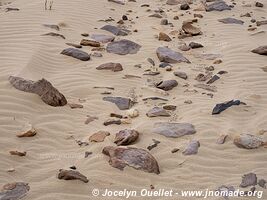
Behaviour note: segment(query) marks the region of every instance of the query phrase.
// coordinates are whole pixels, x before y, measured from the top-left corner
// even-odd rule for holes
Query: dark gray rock
[[[234,105],[239,105],[241,104],[240,100],[233,100],[223,103],[217,104],[214,108],[212,112],[212,115],[219,114],[230,107]]]
[[[141,45],[138,44],[129,40],[128,40],[122,39],[124,40],[121,40],[109,43],[106,48],[107,52],[121,55],[134,54],[135,54],[140,50],[141,46]]]
[[[177,123],[161,122],[157,122],[156,124],[155,122],[152,132],[154,133],[166,136],[166,137],[170,137],[175,138],[181,137],[185,135],[189,135],[197,133],[193,125],[188,123]]]
[[[145,114],[149,117],[161,117],[159,116],[163,117],[167,117],[172,116],[164,109],[159,107],[155,107],[151,109]]]
[[[9,183],[3,186],[2,191],[0,193],[0,199],[3,200],[16,200],[21,199],[26,196],[30,188],[28,184],[28,183],[21,182],[18,182],[14,183]]]
[[[182,10],[186,10],[190,9],[190,6],[187,4],[181,4],[180,9]]]
[[[182,153],[185,155],[191,155],[196,154],[198,153],[198,149],[200,146],[200,145],[199,141],[195,140],[190,141],[189,143],[185,149]]]
[[[99,34],[93,34],[89,37],[98,42],[105,43],[111,42],[114,41],[115,37],[114,36]]]
[[[161,62],[174,63],[178,63],[183,62],[190,63],[190,61],[181,54],[182,53],[176,52],[166,47],[160,47],[158,48],[157,48],[156,52],[158,57]]]
[[[214,11],[218,11],[231,10],[231,7],[228,5],[222,0],[218,0],[206,6],[206,10],[207,12]]]
[[[105,30],[112,33],[113,34],[117,36],[124,36],[128,35],[129,31],[130,32],[129,30],[121,29],[115,26],[110,25],[106,25],[104,26],[100,29]]]
[[[138,133],[136,130],[124,129],[126,130],[122,130],[117,133],[116,134],[116,135],[114,143],[118,145],[119,146],[124,145],[128,145],[134,142],[138,139],[139,135],[139,131]]]
[[[229,17],[229,18],[218,19],[218,21],[226,24],[238,24],[243,25],[244,21]]]
[[[193,42],[190,42],[189,44],[189,48],[190,47],[193,49],[197,48],[201,48],[204,46],[202,44]]]
[[[252,52],[260,55],[267,55],[267,45],[263,46],[261,46],[252,50]]]
[[[61,54],[73,57],[74,58],[84,61],[86,61],[90,60],[90,55],[87,53],[83,51],[73,48],[66,48],[68,49],[64,49],[61,53]]]
[[[179,71],[175,71],[174,74],[176,76],[185,80],[188,78],[187,74],[184,72]]]
[[[108,101],[116,104],[119,109],[122,110],[126,110],[132,107],[133,103],[131,100],[132,99],[120,97],[103,97],[104,102],[105,101]]]
[[[266,189],[266,185],[267,181],[263,179],[261,179],[258,181],[258,185],[263,188]]]
[[[165,91],[168,91],[174,88],[174,87],[178,86],[178,82],[175,80],[165,80],[167,81],[162,81],[157,84],[156,87]]]
[[[243,175],[241,185],[240,183],[240,187],[244,188],[249,186],[253,186],[257,185],[257,178],[256,174],[252,173],[248,173],[248,174]]]
[[[220,77],[216,75],[214,75],[207,83],[207,84],[211,84],[220,79]]]

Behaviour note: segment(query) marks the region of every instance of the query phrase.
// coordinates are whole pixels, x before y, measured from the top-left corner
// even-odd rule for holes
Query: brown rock
[[[67,170],[61,169],[59,170],[58,179],[69,180],[80,180],[84,182],[84,183],[88,183],[89,181],[86,176],[82,175],[80,172],[72,170]]]
[[[261,46],[257,48],[252,50],[252,52],[260,55],[267,55],[267,45],[263,46]]]
[[[21,151],[14,150],[13,152],[13,150],[9,152],[11,155],[15,155],[19,156],[23,157],[21,156],[26,156],[26,152],[24,150],[23,152]]]
[[[122,121],[120,120],[109,119],[107,120],[103,123],[105,126],[108,126],[113,124],[120,125],[122,124]]]
[[[37,133],[37,131],[33,128],[31,124],[27,123],[27,125],[26,123],[22,131],[22,132],[19,133],[18,132],[17,137],[32,137],[36,135]]]
[[[158,164],[156,160],[150,153],[145,150],[132,147],[126,147],[128,148],[120,147],[116,147],[108,146],[103,149],[102,153],[110,157],[109,164],[113,167],[123,170],[126,166],[129,166],[134,168],[138,170],[142,170],[146,172],[159,174],[160,173]]]
[[[163,109],[167,110],[171,110],[172,111],[176,110],[176,107],[178,106],[170,105],[165,105],[164,104]]]
[[[116,134],[115,140],[114,143],[116,143],[118,146],[123,145],[128,145],[134,142],[138,139],[139,135],[139,132],[135,131],[137,130],[132,130],[126,129],[124,130],[122,130],[117,133]]]
[[[99,131],[95,133],[89,137],[89,141],[92,142],[102,142],[104,141],[106,137],[110,135],[110,133],[106,131]]]
[[[68,105],[69,105],[71,109],[83,108],[83,105],[74,103],[68,103]]]
[[[108,62],[110,63],[106,63],[102,64],[95,69],[100,70],[110,70],[114,72],[122,71],[123,69],[122,65],[120,63],[116,63]]]
[[[145,114],[149,117],[167,117],[172,116],[164,109],[159,107],[155,107],[151,109]]]
[[[185,23],[182,25],[182,29],[185,33],[190,34],[193,36],[202,34],[200,29],[194,26],[190,23]]]
[[[248,134],[242,134],[240,135],[235,137],[234,139],[234,143],[237,147],[241,148],[250,149],[254,149],[259,148],[259,147],[264,145],[264,142],[262,138],[254,135]]]
[[[173,89],[173,88],[178,86],[178,82],[175,80],[165,80],[167,81],[162,81],[157,84],[156,87],[165,91],[169,91],[169,90]]]
[[[62,94],[55,88],[54,88],[52,84],[45,79],[42,79],[38,81],[27,80],[19,77],[11,76],[9,78],[9,82],[17,89],[25,92],[34,93],[40,96],[43,101],[47,104],[53,106],[63,106],[67,104],[67,101],[63,94]]]
[[[100,47],[100,43],[96,41],[92,40],[84,39],[82,39],[80,43],[80,45],[86,46],[99,47]]]
[[[159,35],[159,40],[161,41],[165,41],[168,42],[173,40],[166,34],[162,32],[160,32]]]

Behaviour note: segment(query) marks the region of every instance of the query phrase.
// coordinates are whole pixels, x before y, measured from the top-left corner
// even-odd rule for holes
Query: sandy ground
[[[147,58],[152,58],[158,67],[159,62],[155,52],[157,47],[166,45],[178,51],[178,45],[181,40],[176,38],[170,43],[159,41],[154,37],[161,31],[169,33],[173,30],[179,30],[184,20],[193,18],[192,14],[185,14],[175,21],[172,16],[187,12],[180,10],[178,6],[165,5],[165,1],[155,0],[138,0],[122,6],[105,0],[78,0],[72,1],[54,0],[53,10],[44,10],[44,0],[17,0],[8,5],[0,6],[0,167],[0,185],[21,181],[29,183],[31,189],[25,199],[47,200],[52,199],[126,199],[122,197],[91,197],[92,188],[107,189],[125,189],[138,190],[152,186],[156,189],[196,190],[215,189],[222,185],[232,185],[238,188],[243,174],[253,172],[263,178],[267,178],[266,164],[267,166],[266,149],[245,150],[236,147],[232,141],[234,136],[244,132],[258,135],[267,128],[267,73],[260,68],[267,66],[266,57],[249,52],[266,42],[266,32],[254,35],[250,34],[267,30],[267,25],[259,26],[255,32],[247,31],[251,18],[239,16],[247,12],[252,12],[252,18],[260,19],[267,14],[267,4],[262,8],[256,8],[253,1],[246,0],[244,4],[251,3],[253,7],[244,7],[241,1],[235,1],[237,4],[233,10],[220,12],[190,12],[203,14],[204,18],[198,20],[197,26],[201,28],[203,35],[182,39],[187,43],[194,41],[203,44],[204,48],[191,50],[183,53],[192,63],[188,64],[173,64],[173,71],[178,70],[186,72],[189,78],[185,80],[175,77],[172,73],[159,68],[161,75],[153,77],[143,76],[144,70],[150,68]],[[143,46],[137,54],[121,56],[104,52],[102,58],[92,57],[92,61],[84,62],[59,54],[63,49],[67,48],[66,42],[78,43],[82,38],[81,33],[110,33],[98,29],[107,23],[99,21],[111,17],[116,21],[109,23],[114,25],[125,13],[135,23],[125,22],[129,29],[139,31],[126,36],[116,36],[116,39],[127,38]],[[156,139],[162,142],[150,152],[159,162],[161,174],[157,175],[144,172],[128,167],[121,171],[109,165],[107,156],[101,154],[103,147],[113,144],[115,133],[126,128],[137,129],[140,133],[140,138],[133,146],[144,149]],[[83,101],[83,109],[72,109],[68,106],[60,107],[52,107],[47,105],[36,95],[15,90],[8,81],[10,74],[34,80],[46,77],[70,102],[79,103],[79,99]],[[111,112],[125,115],[125,111],[121,111],[113,104],[102,100],[105,89],[94,89],[95,86],[107,86],[116,88],[111,92],[113,96],[137,97],[138,104],[133,107],[140,111],[140,116],[132,120],[131,124],[103,126],[103,122],[108,119]],[[222,70],[229,72],[214,84],[218,91],[211,97],[202,93],[206,91],[193,87],[197,74],[204,71],[204,67],[212,65],[213,61],[195,57],[194,55],[202,53],[220,54],[223,62],[215,66],[215,72]],[[169,120],[175,122],[187,122],[193,124],[198,132],[194,135],[177,138],[169,138],[151,133],[153,122]],[[150,96],[158,96],[170,99],[168,104],[176,105],[177,109],[170,118],[159,117],[155,118],[148,118],[145,113],[155,105],[160,105],[160,101],[150,101],[146,103],[141,99]],[[147,79],[177,79],[179,86],[168,92],[170,96],[163,96],[146,88]],[[90,180],[88,184],[78,181],[57,180],[57,171],[62,168],[67,169],[73,165]],[[91,143],[85,147],[79,147],[73,138],[82,140],[99,130],[106,130],[112,134],[101,143]],[[216,116],[210,115],[214,105],[232,99],[239,99],[247,104],[247,106],[235,106]],[[180,152],[170,153],[173,148],[184,148],[188,141],[193,138],[200,141],[201,146],[197,155],[185,156]],[[147,17],[158,7],[166,11],[167,17],[174,27],[160,25],[160,19]],[[122,72],[99,71],[94,68],[106,62],[120,62],[124,68]],[[26,123],[31,123],[38,133],[34,138],[17,138],[16,135]],[[61,24],[60,34],[64,35],[66,39],[40,35],[53,31],[41,24]],[[221,18],[233,16],[244,21],[244,25],[224,24],[216,21]],[[11,156],[8,152],[16,149],[27,151],[26,157]],[[217,145],[216,141],[220,134],[229,134],[224,145]],[[99,117],[89,124],[84,124],[87,115]],[[137,75],[143,78],[122,79],[125,74]],[[4,12],[5,7],[17,7],[19,11]],[[147,7],[139,7],[144,3],[149,4],[152,11],[147,13]],[[94,152],[88,158],[84,158],[84,151]],[[153,199],[177,199],[177,197],[156,197]],[[90,52],[91,47],[83,47],[83,51]],[[191,100],[193,104],[185,104],[184,100]],[[143,68],[135,68],[135,64],[141,64]],[[16,172],[6,172],[13,167]],[[267,199],[266,190],[262,199]],[[190,7],[198,7],[197,2]],[[189,87],[183,87],[187,82]],[[148,199],[143,197],[133,199]],[[209,199],[224,199],[212,197]],[[3,4],[9,1],[0,1]],[[255,199],[250,197],[243,199]]]

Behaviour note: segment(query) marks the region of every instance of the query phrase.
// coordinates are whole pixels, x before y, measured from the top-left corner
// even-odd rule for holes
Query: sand
[[[245,7],[239,0],[233,11],[213,12],[190,12],[203,14],[204,18],[198,20],[197,26],[201,28],[203,35],[183,39],[187,44],[192,41],[203,44],[204,48],[181,52],[192,62],[174,64],[172,72],[167,72],[163,69],[159,69],[161,74],[155,77],[142,76],[145,69],[150,69],[151,65],[145,60],[150,57],[159,65],[155,50],[160,46],[167,46],[178,51],[179,39],[175,38],[171,43],[160,41],[154,37],[162,31],[168,34],[173,30],[179,30],[184,20],[193,18],[192,14],[186,14],[173,21],[173,16],[187,12],[180,10],[178,6],[164,5],[165,1],[139,0],[135,2],[127,2],[125,6],[102,0],[79,0],[71,1],[55,0],[51,11],[44,9],[44,1],[36,0],[17,0],[0,7],[0,148],[0,185],[21,181],[29,183],[31,189],[25,199],[63,199],[67,200],[80,199],[126,199],[122,197],[91,197],[92,188],[118,190],[127,189],[132,190],[149,189],[152,184],[156,189],[197,190],[216,189],[222,185],[232,185],[238,189],[243,174],[253,172],[259,177],[267,178],[266,166],[267,162],[265,148],[246,150],[238,148],[232,142],[234,136],[243,133],[258,135],[267,128],[267,73],[260,69],[267,65],[266,56],[251,53],[250,51],[266,42],[267,25],[258,26],[256,31],[251,32],[247,30],[251,18],[239,16],[247,12],[253,12],[253,18],[261,20],[267,11],[267,4],[262,8],[255,7],[253,2],[246,0],[245,4],[251,3],[253,7]],[[137,54],[121,56],[104,52],[101,58],[94,57],[89,61],[85,62],[59,54],[62,50],[69,47],[64,43],[69,42],[78,44],[82,38],[81,33],[97,33],[112,34],[99,29],[107,23],[99,21],[111,17],[116,21],[109,24],[115,24],[127,10],[132,10],[128,16],[134,23],[126,22],[130,30],[139,30],[127,36],[116,36],[116,39],[129,39],[143,46]],[[126,128],[138,130],[140,138],[133,146],[146,149],[153,139],[160,140],[160,144],[150,152],[158,161],[161,173],[158,175],[144,172],[128,167],[121,171],[109,165],[107,156],[102,154],[103,147],[114,144],[114,137],[117,132]],[[71,103],[81,103],[84,107],[80,109],[72,109],[68,106],[54,107],[47,105],[36,95],[19,91],[12,87],[8,81],[10,74],[33,80],[47,78]],[[136,97],[138,103],[133,107],[139,110],[140,116],[132,120],[131,124],[103,126],[103,122],[108,119],[111,112],[125,115],[126,111],[121,111],[113,104],[102,100],[105,89],[94,89],[95,86],[106,86],[115,88],[111,95],[127,97]],[[229,72],[214,83],[218,91],[211,97],[202,93],[207,91],[192,86],[198,82],[194,78],[208,66],[214,62],[193,56],[202,53],[220,54],[223,62],[215,66],[215,72],[222,70]],[[194,135],[177,138],[168,138],[151,132],[152,124],[159,121],[186,122],[194,125],[198,132]],[[177,110],[168,118],[160,117],[148,118],[145,112],[162,101],[149,101],[145,103],[141,98],[157,96],[169,99],[168,104],[177,105]],[[156,80],[176,79],[180,85],[170,91],[168,97],[147,88],[147,79]],[[66,181],[57,179],[58,169],[67,169],[73,165],[90,180],[88,184],[78,181]],[[248,104],[245,106],[235,106],[216,116],[210,115],[215,104],[237,98]],[[90,143],[89,146],[79,147],[75,139],[86,140],[94,133],[100,130],[108,131],[112,134],[100,143]],[[162,8],[166,11],[169,21],[173,23],[174,27],[160,25],[161,19],[146,17],[154,12],[145,12],[149,8],[139,6],[145,3],[149,4],[151,10]],[[180,152],[171,153],[172,149],[177,148],[183,149],[190,139],[198,139],[201,144],[197,155],[185,156]],[[107,62],[117,62],[122,64],[124,70],[120,72],[98,71],[95,67]],[[26,123],[31,123],[37,131],[37,135],[31,138],[17,138],[16,135]],[[61,30],[57,33],[64,35],[66,39],[41,35],[55,30],[42,26],[42,24],[58,24]],[[244,25],[224,24],[216,20],[233,16],[244,21]],[[27,151],[26,157],[11,156],[8,152],[15,149]],[[186,72],[189,78],[184,80],[174,76],[173,72],[178,70]],[[230,135],[222,146],[215,143],[220,134]],[[87,115],[99,117],[89,124],[84,124]],[[141,76],[142,78],[122,79],[127,74]],[[6,7],[17,7],[19,11],[4,12]],[[152,199],[177,199],[177,197],[155,197]],[[94,152],[84,159],[84,151]],[[90,52],[91,47],[83,47],[82,51]],[[191,100],[193,104],[184,104],[185,100]],[[267,194],[265,189],[262,199],[267,199]],[[133,66],[137,64],[142,64],[142,69]],[[259,31],[266,31],[260,34],[250,35]],[[6,172],[13,167],[16,172]],[[144,196],[134,199],[149,199]],[[197,2],[190,7],[197,8]],[[211,196],[209,199],[223,199]],[[188,88],[183,86],[189,82]],[[9,1],[0,1],[3,4]],[[191,197],[185,199],[198,199]],[[195,90],[199,92],[189,92]],[[266,138],[266,133],[262,135]]]

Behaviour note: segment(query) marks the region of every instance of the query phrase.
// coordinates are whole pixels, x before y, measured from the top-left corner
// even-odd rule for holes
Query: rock
[[[185,80],[188,78],[187,74],[184,72],[179,71],[175,71],[173,74],[176,76]]]
[[[171,67],[173,66],[168,63],[164,62],[160,63],[159,66],[161,68]]]
[[[209,73],[205,74],[201,73],[197,75],[195,79],[196,80],[200,82],[202,82],[206,81],[211,78],[212,73]]]
[[[217,88],[215,86],[205,85],[207,84],[203,84],[199,83],[201,84],[195,84],[194,87],[200,88],[205,90],[213,92],[217,92]]]
[[[16,155],[22,157],[22,156],[26,156],[26,152],[24,150],[23,152],[21,151],[13,150],[8,152],[12,155]]]
[[[197,133],[193,125],[188,123],[176,123],[162,122],[158,122],[156,123],[155,123],[153,128],[152,131],[154,133],[166,136],[166,137],[170,137],[174,138],[181,137],[185,135],[189,135]]]
[[[230,195],[230,198],[235,190],[236,189],[232,186],[227,186],[223,185],[219,187],[216,191],[220,192],[220,193],[224,199],[228,200],[229,198]]]
[[[73,48],[66,48],[68,49],[64,49],[61,53],[61,54],[73,57],[74,58],[84,61],[86,61],[90,60],[90,55],[87,53],[83,51]]]
[[[201,48],[204,46],[202,44],[193,42],[190,42],[189,44],[189,48],[190,47],[193,49],[197,48]]]
[[[22,131],[15,136],[19,137],[32,137],[36,135],[37,133],[37,132],[33,127],[31,124],[27,123],[27,125],[26,123]]]
[[[172,5],[185,4],[191,4],[194,2],[191,0],[167,0],[166,4],[168,5]]]
[[[108,2],[111,2],[116,3],[121,5],[125,5],[125,2],[121,0],[108,0]]]
[[[239,105],[241,104],[240,100],[230,100],[232,101],[228,101],[224,103],[217,104],[214,108],[212,112],[212,115],[219,114],[230,107],[234,105]]]
[[[261,21],[256,21],[256,25],[259,26],[263,25],[267,25],[267,20],[263,20]]]
[[[107,52],[121,55],[132,54],[136,54],[139,50],[141,47],[140,45],[136,43],[129,40],[128,40],[122,39],[124,40],[121,40],[109,43],[106,48]]]
[[[207,83],[207,84],[211,84],[220,79],[220,77],[216,75],[214,75]]]
[[[71,109],[83,108],[83,105],[74,103],[68,103],[68,105],[69,105]]]
[[[247,12],[248,13],[242,14],[241,13],[240,17],[251,17],[251,14]]]
[[[131,118],[135,118],[139,116],[139,111],[136,109],[131,109],[127,111],[127,116],[129,116]]]
[[[261,179],[258,181],[258,185],[263,188],[266,189],[266,185],[267,181],[263,179]]]
[[[182,4],[180,7],[181,10],[186,10],[190,9],[190,6],[187,4]]]
[[[240,135],[235,137],[233,142],[236,146],[240,148],[251,149],[255,149],[260,147],[265,144],[262,138],[261,137],[249,134],[242,134]]]
[[[195,13],[194,16],[194,18],[203,18],[203,15]]]
[[[226,24],[238,24],[242,25],[244,22],[244,21],[229,17],[229,18],[218,19],[218,21]]]
[[[123,116],[119,114],[114,113],[110,113],[110,117],[113,117],[121,119],[123,118]]]
[[[112,124],[121,125],[122,123],[122,121],[120,120],[109,119],[107,120],[103,123],[105,126],[114,125]]]
[[[156,53],[158,57],[161,62],[174,63],[178,63],[183,62],[190,63],[190,61],[181,54],[182,53],[176,52],[166,47],[159,47],[158,49],[157,47]]]
[[[99,52],[93,52],[91,55],[91,56],[96,57],[103,57],[103,55]]]
[[[99,47],[100,47],[100,43],[96,41],[92,40],[82,39],[80,43],[80,45],[86,46]]]
[[[175,111],[177,107],[178,106],[170,105],[165,105],[164,104],[163,109],[168,110]]]
[[[84,183],[88,183],[89,181],[86,176],[85,176],[79,172],[77,171],[71,170],[67,170],[61,169],[59,170],[58,179],[69,180],[80,180],[84,182]]]
[[[229,73],[227,71],[221,70],[223,71],[219,71],[217,74],[221,75]]]
[[[60,29],[58,25],[44,24],[42,25],[45,27],[46,27],[57,30],[58,32]]]
[[[183,22],[182,29],[184,32],[193,36],[202,34],[201,30],[198,28],[194,26],[190,23],[184,23]]]
[[[88,156],[93,154],[94,153],[87,151],[85,153],[85,158],[90,157]]]
[[[119,109],[122,110],[126,110],[132,107],[133,103],[131,100],[132,99],[120,97],[104,97],[103,99],[104,101],[108,101],[116,104]]]
[[[149,17],[162,18],[162,16],[160,14],[156,13],[148,16]]]
[[[141,170],[146,172],[158,174],[160,173],[158,164],[156,160],[150,153],[145,150],[137,148],[131,147],[126,147],[128,148],[122,147],[116,147],[108,146],[104,148],[102,152],[106,155],[110,157],[109,164],[113,167],[123,170],[126,166],[129,166],[134,168],[138,170]]]
[[[20,182],[16,182],[14,183],[9,183],[4,185],[1,192],[0,191],[0,196],[1,200],[16,200],[21,199],[26,196],[28,192],[30,189],[30,187],[28,183]]]
[[[63,106],[67,104],[67,101],[63,94],[62,94],[55,88],[53,86],[50,82],[45,79],[42,79],[37,81],[27,80],[19,77],[11,76],[9,78],[9,82],[17,89],[22,91],[36,94],[40,96],[43,101],[44,102],[49,105],[54,106]]]
[[[221,64],[222,62],[222,60],[220,59],[216,60],[212,63],[215,64]]]
[[[179,20],[179,15],[178,17],[177,15],[173,17],[173,20]]]
[[[114,72],[122,71],[123,69],[122,65],[119,63],[115,63],[109,62],[111,63],[106,63],[102,64],[95,69],[100,70],[110,70]]]
[[[71,43],[67,43],[65,44],[76,48],[82,48],[82,45]]]
[[[164,109],[159,107],[155,107],[151,109],[145,114],[149,117],[157,117],[161,116],[163,117],[167,117],[172,116]]]
[[[162,19],[160,23],[162,25],[168,25],[168,20],[166,19]]]
[[[212,3],[208,5],[206,5],[206,10],[207,12],[214,11],[218,11],[231,10],[231,7],[228,5],[222,0],[217,0]]]
[[[263,3],[257,2],[255,4],[256,7],[263,7],[265,5],[261,4]]]
[[[106,131],[99,131],[95,133],[89,137],[89,141],[92,142],[102,142],[104,141],[106,137],[110,135],[110,133]]]
[[[104,26],[100,29],[105,30],[112,33],[113,34],[117,36],[124,36],[128,35],[129,31],[124,29],[121,29],[115,26],[110,25],[106,25]]]
[[[185,44],[182,45],[178,47],[178,48],[183,51],[189,51],[191,48]]]
[[[101,34],[93,34],[89,37],[96,41],[102,43],[106,43],[114,41],[115,37],[113,36]]]
[[[159,40],[161,41],[165,41],[168,42],[173,40],[166,34],[162,32],[160,32],[159,35]]]
[[[261,68],[264,72],[267,72],[267,66],[265,66]]]
[[[147,61],[153,66],[155,66],[155,62],[154,61],[152,58],[147,58]]]
[[[15,168],[11,168],[7,169],[7,172],[11,173],[16,171]],[[1,197],[1,192],[0,195]]]
[[[8,7],[4,10],[6,10],[6,12],[13,11],[19,11],[21,9],[17,8],[14,8]],[[0,5],[1,7],[1,3]]]
[[[171,153],[175,153],[179,151],[181,149],[177,148],[173,148],[175,149],[172,149]]]
[[[126,21],[127,19],[128,21],[128,17],[125,15],[123,15],[122,18],[122,20]]]
[[[252,52],[260,55],[267,55],[267,45],[263,46],[261,46],[252,50]]]
[[[219,144],[224,144],[226,139],[228,136],[228,135],[223,134],[218,137],[220,138],[218,138],[216,143]]]
[[[147,148],[150,152],[153,148],[157,147],[157,145],[161,142],[154,139],[152,139],[153,141],[153,143],[148,146]]]
[[[191,155],[196,154],[198,153],[198,149],[200,146],[200,145],[199,141],[193,140],[191,141],[190,141],[186,148],[182,153],[185,155]]]
[[[241,185],[240,183],[240,187],[244,188],[249,186],[253,186],[257,185],[257,178],[256,174],[252,173],[247,174],[243,175]]]
[[[122,130],[117,133],[116,134],[115,141],[113,142],[119,146],[124,145],[128,145],[134,142],[138,139],[139,135],[139,134],[136,130],[132,130],[127,129],[123,130]]]
[[[185,100],[184,103],[187,104],[192,104],[192,101],[190,100]]]
[[[178,82],[175,80],[165,80],[167,81],[162,81],[157,84],[156,87],[165,91],[168,91],[174,88],[174,87],[178,86]]]
[[[48,32],[50,33],[43,34],[42,36],[48,36],[61,37],[63,39],[67,39],[61,34],[56,33],[52,32]]]
[[[81,36],[88,37],[90,35],[87,33],[82,33]]]

